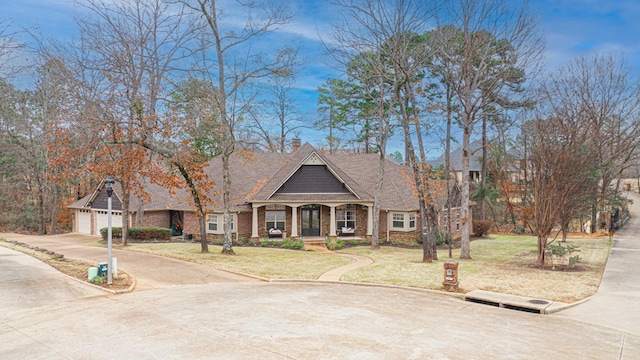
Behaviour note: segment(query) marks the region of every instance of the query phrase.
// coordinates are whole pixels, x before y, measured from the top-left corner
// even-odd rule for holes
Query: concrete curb
[[[137,284],[136,278],[132,276],[127,273],[127,274],[132,280],[132,284],[126,289],[114,290],[105,288],[97,285],[90,282],[79,279],[68,275],[61,272],[56,269],[59,272],[70,279],[75,281],[92,287],[98,289],[108,292],[114,295],[124,294],[127,293],[131,293],[135,288]]]
[[[29,256],[47,265],[66,277],[75,281],[89,286],[98,289],[111,293],[115,295],[120,294],[129,293],[133,291],[138,281],[132,276],[125,272],[132,280],[132,284],[127,289],[113,290],[109,289],[99,286],[87,281],[82,280],[66,274],[60,271],[51,265],[29,254],[22,252],[24,255]],[[16,241],[11,241],[0,237],[0,241],[2,241],[13,244],[18,246],[25,247],[32,250],[41,252],[46,253],[52,256],[61,255],[61,258],[67,258],[62,254],[54,252],[48,251],[47,249],[36,247],[34,247],[24,243]],[[86,260],[74,258],[68,258],[80,261],[86,261]]]
[[[339,281],[329,280],[298,279],[269,279],[269,283],[307,283],[330,284],[335,284],[357,286],[370,287],[385,288],[406,290],[427,293],[444,296],[448,296],[454,298],[463,299],[464,294],[459,293],[445,292],[447,291],[429,289],[387,284],[381,284],[358,282]]]
[[[582,304],[591,300],[595,295],[592,295],[584,299],[579,300],[575,302],[560,306],[550,309],[545,310],[544,314],[549,315],[563,311]]]

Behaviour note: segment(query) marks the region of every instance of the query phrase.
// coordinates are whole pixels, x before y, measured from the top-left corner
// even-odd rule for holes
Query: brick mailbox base
[[[444,264],[444,278],[443,285],[444,289],[448,291],[455,292],[458,290],[458,261],[446,261]]]

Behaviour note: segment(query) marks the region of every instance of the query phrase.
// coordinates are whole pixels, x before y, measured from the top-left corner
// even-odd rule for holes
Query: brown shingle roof
[[[306,143],[294,153],[235,153],[230,160],[232,211],[247,210],[247,205],[252,202],[303,201],[373,201],[374,197],[379,163],[378,155],[371,154],[332,155],[323,153]],[[276,192],[300,167],[309,156],[314,152],[352,193],[346,194],[282,194]],[[418,200],[410,183],[412,179],[410,169],[391,161],[386,160],[385,169],[384,190],[380,200],[380,208],[386,210],[412,211],[419,209]],[[154,184],[147,184],[146,188],[152,199],[144,204],[146,211],[167,209],[188,211],[193,209],[187,189],[177,189],[175,195],[171,196],[168,189]],[[213,158],[206,169],[210,177],[215,183],[213,190],[219,192],[211,198],[214,202],[208,210],[222,211],[222,163],[220,158]],[[82,208],[87,201],[86,197],[69,206],[73,208]],[[140,200],[132,194],[131,210],[136,211]],[[113,188],[117,194],[120,189],[117,185]]]

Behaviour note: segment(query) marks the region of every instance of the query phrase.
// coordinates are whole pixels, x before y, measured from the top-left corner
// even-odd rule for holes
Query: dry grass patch
[[[597,291],[610,249],[610,244],[607,237],[589,238],[570,238],[569,242],[579,245],[582,262],[573,269],[558,270],[542,269],[533,266],[536,258],[536,239],[530,236],[492,235],[490,239],[471,241],[471,260],[458,260],[460,250],[454,250],[452,259],[448,259],[448,250],[438,251],[439,260],[430,264],[422,263],[422,250],[385,247],[376,252],[367,247],[347,248],[343,252],[371,257],[375,262],[370,266],[356,270],[344,275],[343,280],[391,284],[434,289],[442,289],[444,261],[454,260],[459,262],[459,292],[466,292],[478,289],[556,301],[573,302],[591,296]]]
[[[130,244],[126,246],[126,250],[138,251],[211,266],[219,269],[237,272],[275,279],[316,279],[324,273],[332,269],[348,264],[351,260],[340,257],[315,252],[294,250],[251,247],[234,247],[235,255],[222,255],[220,246],[209,246],[209,253],[200,253],[200,243],[163,243],[161,244]]]

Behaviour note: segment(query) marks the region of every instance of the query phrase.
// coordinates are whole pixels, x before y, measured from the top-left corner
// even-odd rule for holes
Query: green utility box
[[[103,277],[107,275],[108,271],[108,263],[106,262],[100,262],[98,265],[98,272],[97,276],[99,276]]]

